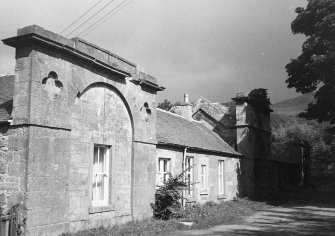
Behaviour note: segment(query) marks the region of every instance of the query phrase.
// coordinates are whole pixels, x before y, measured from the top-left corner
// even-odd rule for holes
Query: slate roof
[[[13,106],[13,97],[14,79],[14,75],[6,75],[1,77],[0,78],[0,122],[3,121],[8,121],[11,117],[12,110]]]
[[[207,128],[201,123],[196,121],[191,122],[180,116],[157,108],[157,124],[156,128],[157,132],[157,140],[158,144],[174,145],[191,148],[198,149],[206,151],[217,152],[234,155],[242,155],[237,152],[229,145],[221,139],[218,135]]]
[[[196,101],[194,102],[193,109],[193,114],[195,113],[199,110],[201,110],[208,114],[209,116],[213,118],[217,121],[219,122],[226,113],[227,115],[229,106],[227,106],[217,103],[213,103],[211,102],[207,99],[203,97],[201,97]]]

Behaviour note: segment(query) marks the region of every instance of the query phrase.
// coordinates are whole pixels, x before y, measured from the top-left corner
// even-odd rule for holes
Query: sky
[[[158,102],[168,98],[171,102],[182,101],[184,93],[188,93],[192,102],[202,95],[214,102],[227,102],[238,92],[249,92],[255,88],[267,88],[272,103],[299,96],[294,89],[287,89],[285,82],[287,75],[284,67],[292,58],[296,58],[301,52],[301,46],[305,39],[303,35],[292,35],[290,24],[296,16],[294,9],[300,6],[304,7],[308,4],[306,0],[133,0],[133,1],[92,30],[80,37],[135,63],[139,69],[157,78],[159,85],[166,87],[166,91],[158,92]],[[35,24],[59,34],[99,0],[1,0],[0,29],[0,39],[16,36],[16,29]],[[15,64],[15,50],[0,42],[0,74],[13,73]],[[67,37],[75,37],[125,0],[114,0],[105,8],[76,31]],[[85,17],[64,33],[65,36],[112,0],[100,0],[101,2]]]

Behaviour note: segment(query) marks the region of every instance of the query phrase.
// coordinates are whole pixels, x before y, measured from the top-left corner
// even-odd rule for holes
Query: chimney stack
[[[188,94],[184,94],[184,104],[182,104],[181,109],[181,115],[189,121],[192,121],[193,120],[192,115],[193,115],[192,112],[192,107],[190,103],[189,102],[189,96]]]
[[[176,109],[176,114],[177,114],[183,117],[189,121],[191,121],[193,120],[192,115],[193,115],[192,110],[192,106],[189,101],[189,96],[188,94],[184,94],[184,103],[178,106],[178,109]]]

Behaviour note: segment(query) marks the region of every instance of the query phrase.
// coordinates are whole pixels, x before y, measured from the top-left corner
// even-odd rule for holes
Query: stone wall
[[[27,166],[27,185],[25,205],[27,209],[27,233],[30,235],[37,235],[42,232],[46,235],[56,235],[66,231],[68,227],[67,222],[69,220],[70,200],[70,178],[69,180],[70,170],[75,171],[70,164],[71,158],[71,137],[69,131],[60,129],[45,127],[29,126],[29,148]]]
[[[301,165],[292,163],[279,162],[271,160],[257,160],[255,164],[255,169],[257,174],[256,179],[256,184],[255,182],[257,197],[262,198],[266,198],[279,191],[283,191],[292,186],[296,186],[300,183],[301,179]]]
[[[25,127],[11,127],[6,124],[0,124],[0,216],[2,217],[8,215],[13,206],[18,205],[23,206],[25,190],[26,190],[26,165],[28,146],[28,129]]]
[[[237,171],[238,185],[238,197],[254,197],[255,195],[255,160],[246,157],[242,157],[240,161]]]

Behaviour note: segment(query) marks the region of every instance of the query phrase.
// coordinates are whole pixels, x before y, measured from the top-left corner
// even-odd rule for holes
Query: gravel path
[[[286,204],[277,204],[273,207],[270,207],[266,210],[258,212],[255,214],[246,218],[237,224],[225,225],[221,225],[205,230],[197,230],[179,231],[170,235],[229,235],[253,235],[268,236],[305,235],[316,235],[335,236],[335,177],[326,183],[328,184],[320,185],[314,189],[309,190],[290,197],[282,201]]]

